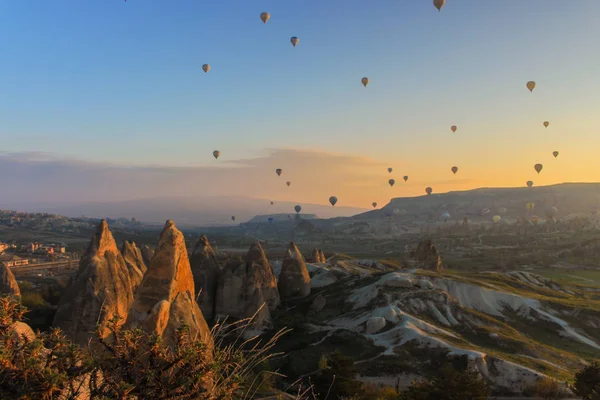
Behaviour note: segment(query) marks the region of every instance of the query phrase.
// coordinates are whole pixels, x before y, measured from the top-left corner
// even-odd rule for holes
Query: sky
[[[0,163],[10,175],[11,199],[47,196],[49,182],[57,199],[84,200],[94,196],[128,199],[160,195],[240,195],[289,201],[324,203],[334,194],[342,205],[366,207],[374,201],[384,204],[393,197],[422,195],[428,185],[435,193],[487,186],[522,186],[530,178],[537,186],[567,181],[600,181],[600,121],[597,114],[600,109],[600,52],[596,51],[600,30],[600,3],[593,0],[505,0],[499,1],[449,0],[439,13],[429,0],[347,0],[341,8],[337,2],[310,0],[300,2],[268,1],[127,0],[27,0],[0,2]],[[258,17],[263,10],[272,14],[266,25]],[[524,87],[528,80],[537,81],[533,94]],[[532,167],[539,162],[545,167],[539,176]],[[294,49],[289,37],[298,36],[301,42]],[[360,84],[363,75],[371,79],[367,89]],[[218,161],[211,156],[214,149],[222,151]],[[205,62],[212,66],[206,75],[201,68]],[[274,168],[284,168],[282,177],[275,176]],[[454,176],[449,169],[456,164],[460,170]],[[390,177],[397,181],[393,188],[387,184]]]

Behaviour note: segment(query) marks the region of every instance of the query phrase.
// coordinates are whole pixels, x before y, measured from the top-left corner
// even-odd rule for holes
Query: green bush
[[[165,346],[159,337],[137,329],[121,329],[118,316],[111,320],[108,327],[111,334],[105,339],[99,339],[84,349],[72,343],[58,330],[19,337],[15,332],[15,323],[21,321],[27,310],[17,298],[3,295],[0,299],[0,400],[30,400],[73,399],[83,394],[89,400],[147,400],[188,399],[192,400],[225,399],[251,399],[262,390],[271,389],[273,372],[268,371],[268,360],[275,355],[271,351],[276,341],[284,332],[279,332],[265,343],[258,343],[257,339],[239,340],[240,346],[226,336],[245,331],[249,320],[213,329],[214,349],[209,349],[202,341],[191,338],[186,326],[179,327],[173,346]],[[308,391],[303,393],[297,399],[313,398]]]
[[[401,394],[400,399],[403,400],[486,400],[489,394],[489,390],[486,384],[480,377],[478,372],[470,369],[461,370],[457,369],[450,364],[446,364],[441,370],[439,375],[431,379],[413,382],[410,388]]]
[[[581,396],[583,400],[600,400],[600,363],[595,362],[576,373],[575,378],[575,382],[573,386],[573,391],[576,395]]]

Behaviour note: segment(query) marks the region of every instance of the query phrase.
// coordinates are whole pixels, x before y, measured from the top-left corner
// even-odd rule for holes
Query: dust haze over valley
[[[375,400],[600,399],[600,164],[598,52],[590,52],[600,34],[600,6],[597,2],[437,0],[412,2],[351,0],[345,6],[313,0],[294,5],[268,0],[230,5],[179,0],[168,3],[130,0],[81,2],[69,0],[32,8],[15,1],[0,6],[0,39],[0,46],[7,61],[0,68],[0,399],[144,399]]]

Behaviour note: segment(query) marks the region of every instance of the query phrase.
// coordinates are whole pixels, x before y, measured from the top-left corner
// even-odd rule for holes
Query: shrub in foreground
[[[470,369],[458,370],[450,364],[446,364],[441,370],[439,375],[431,379],[413,382],[410,388],[401,394],[400,399],[403,400],[486,400],[489,395],[489,390],[486,384],[479,375],[478,372]]]
[[[574,384],[572,388],[575,394],[582,397],[583,400],[600,400],[600,363],[594,362],[576,373]]]
[[[67,340],[58,329],[46,333],[16,335],[15,324],[21,321],[27,310],[17,299],[10,297],[0,297],[0,399],[100,399],[104,400],[115,399],[123,400],[136,399],[158,400],[175,399],[192,399],[196,400],[254,398],[259,389],[274,373],[260,370],[260,366],[275,355],[269,353],[276,341],[285,332],[281,331],[265,344],[255,338],[245,341],[241,340],[241,334],[249,325],[249,320],[227,325],[218,325],[213,331],[215,346],[214,350],[207,349],[203,342],[190,337],[187,326],[180,327],[173,344],[169,346],[164,345],[159,337],[137,329],[121,329],[118,317],[111,320],[109,326],[110,334],[107,340],[100,340],[87,349],[83,349]],[[298,399],[308,398],[306,392],[298,395]],[[231,340],[231,335],[237,335],[237,340]]]

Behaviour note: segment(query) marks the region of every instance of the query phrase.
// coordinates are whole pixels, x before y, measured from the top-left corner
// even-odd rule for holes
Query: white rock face
[[[400,321],[401,314],[398,308],[394,306],[390,306],[382,308],[376,309],[373,313],[373,317],[382,317],[387,321],[391,323],[396,324]]]
[[[391,287],[408,288],[412,288],[414,285],[414,281],[409,277],[398,274],[389,279],[385,282],[385,285]]]
[[[330,285],[338,281],[338,279],[333,272],[329,271],[325,271],[311,278],[310,283],[311,288],[319,288]]]
[[[366,324],[366,328],[365,332],[368,334],[372,334],[376,333],[385,327],[386,323],[386,319],[382,317],[373,317],[368,320]]]
[[[417,286],[422,289],[433,289],[434,287],[434,286],[429,280],[425,279],[421,279],[417,281]]]
[[[324,296],[320,294],[314,298],[314,299],[310,307],[311,311],[318,313],[320,311],[324,308],[326,304],[326,300]]]

